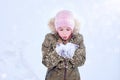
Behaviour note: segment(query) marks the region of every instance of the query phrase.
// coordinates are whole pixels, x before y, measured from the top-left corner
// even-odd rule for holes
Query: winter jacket
[[[86,57],[86,53],[84,43],[83,36],[81,34],[77,33],[78,34],[73,34],[69,42],[79,45],[78,50],[77,48],[72,59],[66,58],[62,58],[64,57],[60,56],[57,54],[55,49],[56,47],[57,42],[59,38],[58,34],[54,33],[48,33],[45,37],[45,39],[42,45],[42,63],[47,67],[47,71],[45,80],[80,80],[80,76],[79,72],[78,67],[83,65],[85,63]]]

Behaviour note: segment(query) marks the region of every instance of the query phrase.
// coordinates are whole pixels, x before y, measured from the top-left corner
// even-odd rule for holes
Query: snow
[[[86,46],[86,56],[87,56],[85,65],[81,67],[79,67],[81,78],[83,80],[120,80],[120,62],[119,64],[120,58],[120,25],[120,1],[118,0],[64,0],[13,0],[4,0],[0,1],[0,55],[0,80],[44,80],[46,74],[46,70],[47,68],[41,63],[42,59],[41,46],[44,39],[44,36],[50,31],[47,24],[50,18],[54,17],[56,13],[60,10],[64,9],[71,10],[80,21],[81,24],[80,33],[82,33],[84,37],[84,41]]]

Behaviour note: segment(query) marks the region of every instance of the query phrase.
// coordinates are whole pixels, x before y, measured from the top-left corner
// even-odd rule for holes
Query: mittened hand
[[[66,46],[67,58],[72,58],[74,55],[75,50],[79,47],[78,45],[71,43],[67,43]]]
[[[65,57],[65,51],[66,53],[65,49],[65,45],[61,43],[56,45],[56,49],[55,49],[58,55]]]

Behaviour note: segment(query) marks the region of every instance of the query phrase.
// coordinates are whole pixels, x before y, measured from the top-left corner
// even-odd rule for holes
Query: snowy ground
[[[41,61],[42,61],[41,45],[44,39],[45,34],[46,34],[50,31],[47,25],[48,22],[50,18],[55,16],[54,15],[60,10],[65,9],[73,11],[73,12],[80,21],[81,23],[81,28],[80,33],[82,33],[84,37],[86,47],[87,57],[86,64],[83,66],[79,68],[82,80],[120,80],[120,75],[119,77],[120,71],[120,18],[120,0],[1,0],[0,3],[0,80],[44,80],[46,72],[46,67],[42,65]]]

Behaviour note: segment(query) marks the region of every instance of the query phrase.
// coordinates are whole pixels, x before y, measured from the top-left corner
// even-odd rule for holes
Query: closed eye
[[[65,30],[70,31],[69,27],[68,29]]]
[[[63,31],[63,29],[59,29],[59,31]]]

